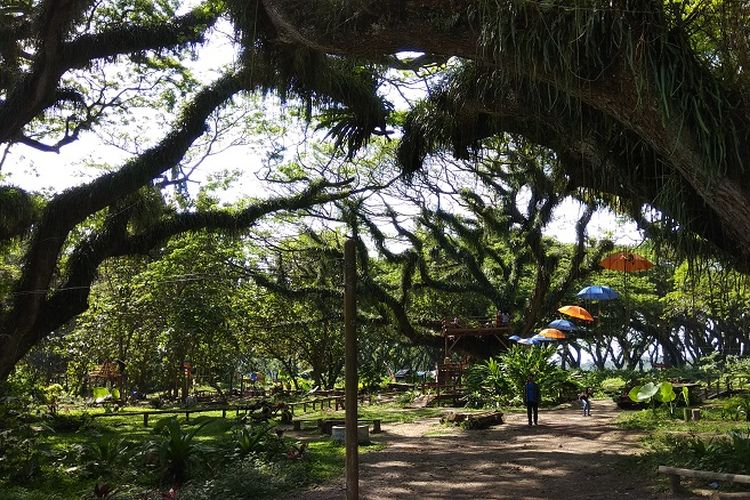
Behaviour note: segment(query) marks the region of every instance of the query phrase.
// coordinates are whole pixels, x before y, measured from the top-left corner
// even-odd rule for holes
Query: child
[[[581,401],[583,413],[583,416],[590,416],[590,399],[593,393],[592,387],[587,387],[583,392],[579,394],[579,400]]]

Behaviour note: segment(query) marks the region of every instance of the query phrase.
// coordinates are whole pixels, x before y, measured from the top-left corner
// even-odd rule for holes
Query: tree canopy
[[[6,183],[0,186],[0,248],[18,250],[18,273],[3,277],[0,316],[0,380],[34,344],[87,308],[89,291],[100,264],[112,257],[150,253],[176,234],[205,229],[238,233],[273,212],[298,210],[353,196],[350,178],[309,171],[294,178],[295,192],[252,202],[239,209],[179,205],[166,199],[163,187],[184,184],[185,161],[231,126],[217,118],[226,108],[248,106],[246,96],[274,94],[284,101],[299,102],[350,160],[375,137],[400,135],[397,157],[404,173],[423,172],[437,155],[448,153],[461,160],[483,157],[511,139],[550,150],[557,173],[549,192],[575,196],[587,203],[605,203],[631,215],[656,239],[667,240],[689,255],[711,254],[745,272],[750,270],[750,185],[744,170],[750,149],[750,5],[736,1],[620,0],[478,0],[467,3],[415,0],[378,2],[314,0],[205,1],[188,10],[177,1],[141,2],[132,7],[115,1],[28,0],[0,4],[0,141],[5,147],[0,168],[17,148],[32,148],[52,154],[73,145],[82,135],[127,128],[145,107],[169,110],[160,138],[146,137],[124,162],[93,180],[45,198]],[[425,207],[421,227],[448,256],[462,261],[481,284],[481,270],[470,270],[478,255],[509,264],[483,249],[440,239],[440,227],[450,226],[461,236],[474,224]],[[217,30],[217,23],[229,23],[237,59],[210,82],[195,76],[186,63]],[[430,94],[403,117],[386,98],[383,86],[394,69],[429,73]],[[528,238],[541,278],[547,279],[558,258],[535,253]],[[368,286],[399,318],[398,302],[373,280]],[[496,223],[488,210],[467,194],[466,205],[488,224]],[[489,189],[506,189],[493,172],[479,172]],[[497,303],[503,291],[483,288]],[[413,259],[407,252],[393,261]]]

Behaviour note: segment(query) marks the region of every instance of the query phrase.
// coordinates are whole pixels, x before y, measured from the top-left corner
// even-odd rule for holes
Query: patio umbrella
[[[513,335],[508,337],[509,340],[515,341],[517,342],[521,340],[520,336],[516,335]]]
[[[540,336],[542,335],[535,335],[531,337],[531,341],[536,341],[540,343],[543,342],[553,342],[559,339],[556,339],[545,337]]]
[[[546,328],[539,332],[535,337],[540,337],[548,339],[563,340],[567,338],[567,335],[563,332],[557,329],[551,328]]]
[[[562,319],[558,319],[551,322],[546,326],[557,329],[563,331],[573,331],[577,329],[575,324],[568,320]]]
[[[526,345],[536,345],[540,343],[540,341],[531,337],[533,338],[523,338],[519,340],[518,341],[519,344]]]
[[[585,309],[579,306],[567,305],[568,306],[563,306],[557,309],[559,312],[568,316],[586,321],[593,321],[592,315]]]
[[[596,301],[602,301],[618,299],[619,297],[619,293],[607,286],[595,285],[591,285],[584,288],[577,293],[577,297],[583,300]]]
[[[600,262],[600,266],[606,269],[624,272],[627,273],[644,271],[649,269],[655,265],[645,258],[637,254],[630,252],[617,252],[606,257]]]
[[[600,262],[600,266],[606,269],[623,272],[623,289],[626,296],[628,291],[627,286],[627,274],[635,272],[639,272],[647,270],[655,265],[646,259],[646,258],[631,252],[618,252],[608,256]],[[627,301],[625,301],[625,319],[622,330],[626,331],[628,326],[630,313],[628,307]]]

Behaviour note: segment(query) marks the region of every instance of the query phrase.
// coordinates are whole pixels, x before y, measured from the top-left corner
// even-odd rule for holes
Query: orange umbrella
[[[638,272],[650,269],[654,264],[645,258],[637,254],[629,252],[618,252],[608,256],[600,262],[600,266],[606,269],[630,273],[631,272]]]
[[[559,312],[568,316],[586,321],[592,321],[594,320],[591,314],[585,309],[579,306],[568,305],[567,306],[563,306],[558,309]]]
[[[558,329],[550,328],[546,328],[539,332],[538,335],[539,336],[550,339],[557,339],[562,340],[567,338],[566,334]]]

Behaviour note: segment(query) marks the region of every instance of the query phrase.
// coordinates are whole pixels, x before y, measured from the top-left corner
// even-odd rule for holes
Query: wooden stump
[[[357,438],[358,444],[365,444],[370,443],[369,430],[369,425],[357,425]],[[332,427],[331,432],[331,436],[333,440],[341,442],[345,442],[346,434],[346,428],[343,426],[336,425]]]

